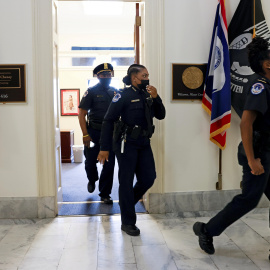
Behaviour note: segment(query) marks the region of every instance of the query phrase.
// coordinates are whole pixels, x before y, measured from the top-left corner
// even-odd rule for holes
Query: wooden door
[[[134,32],[134,41],[135,59],[135,64],[140,64],[140,28],[141,24],[140,9],[139,3],[136,3],[136,13],[135,17]]]

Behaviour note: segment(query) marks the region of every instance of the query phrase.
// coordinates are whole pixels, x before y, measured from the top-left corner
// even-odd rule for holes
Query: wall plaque
[[[26,102],[25,71],[25,65],[23,64],[8,64],[6,65],[0,64],[0,103],[21,102]]]
[[[189,99],[202,99],[203,93],[204,82],[207,66],[207,64],[172,64],[172,100]]]

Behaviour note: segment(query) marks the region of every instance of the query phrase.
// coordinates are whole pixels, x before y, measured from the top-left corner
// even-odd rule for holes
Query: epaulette
[[[267,83],[266,79],[262,78],[256,80],[259,82],[266,83]]]

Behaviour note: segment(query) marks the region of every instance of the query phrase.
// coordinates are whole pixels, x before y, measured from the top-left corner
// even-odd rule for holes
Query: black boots
[[[140,232],[139,228],[135,225],[121,225],[121,230],[125,231],[128,235],[134,236],[138,236],[140,233]]]
[[[196,222],[193,226],[193,230],[196,236],[197,235],[199,238],[199,244],[202,250],[209,254],[214,254],[215,252],[215,250],[213,244],[213,237],[207,234],[206,230],[205,229],[205,223],[200,222]]]

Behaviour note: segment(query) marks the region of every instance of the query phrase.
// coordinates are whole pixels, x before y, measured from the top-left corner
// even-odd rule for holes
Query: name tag
[[[137,99],[135,100],[131,100],[131,102],[139,102],[140,100],[141,99]]]

